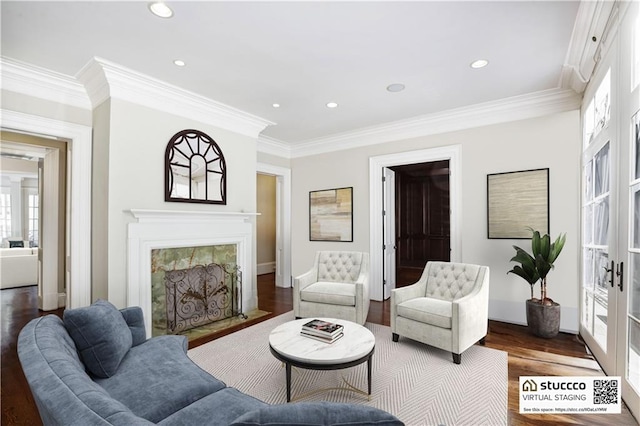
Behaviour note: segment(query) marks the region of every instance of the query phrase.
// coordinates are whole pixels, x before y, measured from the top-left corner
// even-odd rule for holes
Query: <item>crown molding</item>
[[[573,110],[580,108],[581,97],[572,90],[564,89],[552,89],[459,108],[371,127],[307,141],[291,146],[291,158],[301,157],[395,141],[455,131],[536,117]]]
[[[275,123],[175,86],[154,78],[97,57],[91,60],[78,72],[77,77],[84,85],[94,108],[109,98],[114,98],[141,105],[198,121],[231,131],[255,138],[268,126]]]
[[[257,142],[257,150],[260,152],[290,159],[291,157],[291,145],[287,143],[277,139],[267,136],[263,135],[259,135]]]
[[[614,1],[581,1],[576,18],[569,46],[560,78],[560,87],[573,90],[577,93],[582,93],[586,87],[600,58],[600,52],[607,43],[608,36],[613,22],[612,18],[619,9],[619,0]]]
[[[83,85],[72,77],[6,57],[0,57],[0,68],[2,77],[0,83],[3,90],[14,92],[83,109],[91,109],[91,103]]]

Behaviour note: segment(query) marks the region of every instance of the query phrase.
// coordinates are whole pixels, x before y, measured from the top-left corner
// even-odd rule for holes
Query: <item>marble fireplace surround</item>
[[[237,244],[237,264],[242,272],[242,310],[246,313],[257,308],[257,295],[254,290],[253,251],[253,219],[258,213],[230,212],[206,212],[132,209],[128,211],[136,221],[128,224],[127,283],[127,306],[141,306],[144,314],[147,337],[151,336],[152,301],[151,268],[151,250],[159,249],[227,244]]]

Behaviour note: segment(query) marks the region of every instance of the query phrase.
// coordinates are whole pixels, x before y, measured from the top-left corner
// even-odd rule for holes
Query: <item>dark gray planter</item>
[[[527,322],[529,329],[534,335],[545,338],[552,338],[559,334],[561,306],[557,303],[553,302],[553,305],[543,305],[538,302],[527,300],[526,303],[526,312]]]

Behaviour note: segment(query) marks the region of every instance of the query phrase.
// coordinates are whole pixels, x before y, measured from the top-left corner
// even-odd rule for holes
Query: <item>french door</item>
[[[585,94],[582,111],[583,124],[582,181],[582,266],[580,333],[607,375],[620,376],[622,380],[622,397],[636,418],[640,418],[640,156],[640,21],[637,2],[622,3],[618,12],[619,26],[607,53],[601,60]]]

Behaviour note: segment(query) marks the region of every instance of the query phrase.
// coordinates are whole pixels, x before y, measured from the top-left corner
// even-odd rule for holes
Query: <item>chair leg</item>
[[[484,337],[479,340],[479,344],[483,346],[485,346],[486,342],[486,336]]]
[[[461,364],[461,354],[452,353],[453,358],[453,362],[456,364]]]
[[[399,335],[396,333],[392,333],[392,341],[394,342],[398,342],[399,338]]]

